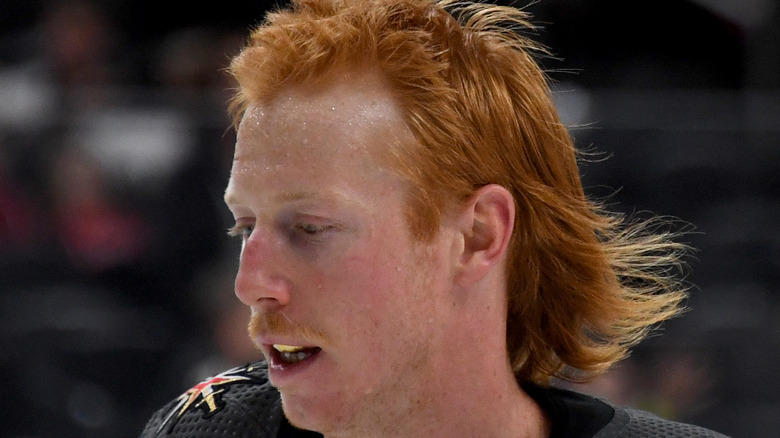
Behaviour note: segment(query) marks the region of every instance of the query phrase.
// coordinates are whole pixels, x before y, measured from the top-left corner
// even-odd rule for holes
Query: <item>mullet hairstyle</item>
[[[438,231],[442,215],[486,184],[500,184],[512,193],[517,211],[506,264],[508,309],[506,338],[509,358],[518,381],[547,385],[552,377],[582,382],[602,374],[610,365],[623,358],[656,324],[679,313],[686,295],[684,286],[674,276],[687,247],[674,242],[669,232],[654,232],[653,222],[627,224],[620,215],[610,214],[585,197],[577,168],[577,154],[567,128],[560,121],[546,77],[534,58],[547,52],[521,33],[533,31],[527,12],[510,7],[450,1],[408,0],[294,0],[290,8],[271,12],[253,32],[246,46],[228,68],[240,86],[229,108],[237,125],[250,102],[261,102],[282,87],[314,81],[336,70],[370,68],[378,70],[394,90],[407,124],[418,141],[392,153],[397,171],[412,183],[406,214],[411,231],[421,242],[430,241]]]

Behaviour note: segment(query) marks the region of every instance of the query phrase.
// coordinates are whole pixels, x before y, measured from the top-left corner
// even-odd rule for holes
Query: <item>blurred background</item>
[[[235,140],[225,110],[231,84],[221,71],[271,3],[230,0],[187,5],[187,9],[166,9],[149,0],[3,0],[0,4],[0,375],[4,376],[0,399],[1,437],[136,437],[153,411],[206,376],[257,357],[245,335],[247,312],[231,292],[239,248],[224,235],[231,222],[221,200]],[[735,437],[771,437],[780,427],[780,240],[780,8],[774,0],[657,0],[649,3],[608,0],[541,0],[527,7],[541,27],[534,37],[551,48],[556,57],[542,60],[552,79],[561,115],[570,124],[578,147],[590,153],[581,170],[589,193],[631,216],[669,215],[696,226],[686,240],[697,249],[686,278],[693,285],[689,312],[640,345],[631,357],[601,379],[577,388],[668,417],[711,427]]]

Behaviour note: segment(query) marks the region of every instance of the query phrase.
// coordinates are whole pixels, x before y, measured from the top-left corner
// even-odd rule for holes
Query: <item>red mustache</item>
[[[297,341],[304,341],[307,345],[318,346],[322,346],[326,340],[326,336],[319,330],[306,325],[292,322],[289,318],[282,314],[277,312],[273,313],[252,313],[248,327],[248,331],[250,336],[253,341],[259,338],[272,336],[293,339]]]

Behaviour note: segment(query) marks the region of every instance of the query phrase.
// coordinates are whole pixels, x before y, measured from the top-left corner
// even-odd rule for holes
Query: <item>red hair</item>
[[[624,356],[656,324],[678,313],[686,292],[669,270],[677,265],[686,247],[671,241],[669,234],[650,234],[645,223],[625,227],[620,216],[607,213],[583,194],[573,140],[557,115],[547,79],[534,58],[544,50],[517,31],[532,29],[526,13],[515,8],[447,1],[409,0],[296,0],[291,9],[275,11],[252,34],[247,46],[232,62],[230,70],[240,86],[230,108],[237,122],[250,102],[262,101],[282,86],[313,81],[334,70],[367,66],[378,69],[394,90],[407,123],[418,142],[395,154],[397,171],[413,183],[406,217],[413,232],[423,242],[436,234],[442,214],[486,184],[501,184],[513,194],[517,212],[506,265],[508,310],[507,351],[518,381],[546,384],[552,376],[580,381],[598,375]]]

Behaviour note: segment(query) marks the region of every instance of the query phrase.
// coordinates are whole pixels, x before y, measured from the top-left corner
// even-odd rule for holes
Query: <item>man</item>
[[[678,313],[685,292],[665,272],[679,260],[681,246],[635,229],[619,231],[620,218],[606,214],[583,196],[573,144],[553,105],[545,79],[532,56],[537,46],[501,25],[527,26],[523,12],[498,6],[432,4],[427,0],[300,0],[290,9],[271,14],[230,66],[240,88],[232,105],[238,127],[235,155],[225,200],[236,221],[231,233],[242,238],[241,259],[235,285],[237,297],[251,309],[250,334],[266,361],[226,372],[194,387],[157,413],[148,424],[143,436],[509,437],[720,436],[713,432],[618,408],[586,396],[549,387],[551,377],[580,380],[598,376],[644,337],[649,327]]]

